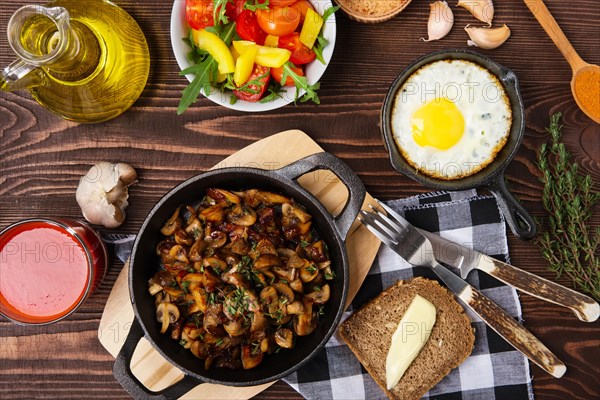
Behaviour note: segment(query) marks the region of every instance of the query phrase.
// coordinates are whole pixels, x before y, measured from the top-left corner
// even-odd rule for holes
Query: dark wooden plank
[[[423,43],[418,39],[426,34],[427,4],[415,1],[395,19],[376,26],[362,25],[338,14],[338,38],[334,57],[322,81],[321,105],[288,106],[268,113],[246,114],[224,109],[202,98],[181,117],[174,115],[184,85],[171,50],[168,29],[172,2],[155,0],[140,2],[126,0],[118,2],[137,19],[150,44],[152,64],[148,85],[132,109],[115,120],[96,125],[81,125],[63,121],[37,105],[26,93],[0,93],[0,228],[27,216],[81,216],[73,194],[80,176],[96,161],[106,159],[131,163],[137,168],[141,180],[132,188],[127,221],[117,232],[135,233],[153,204],[176,183],[205,170],[242,147],[278,131],[293,128],[304,130],[327,150],[347,161],[377,198],[390,199],[426,192],[425,188],[392,170],[379,133],[379,112],[388,87],[398,73],[415,58],[434,50],[465,46],[466,36],[462,27],[475,21],[465,10],[453,7],[456,25],[448,37],[439,42]],[[495,24],[508,23],[513,35],[499,50],[482,51],[518,74],[527,111],[527,131],[521,148],[506,173],[511,188],[535,217],[545,217],[540,201],[541,185],[535,165],[536,150],[548,137],[544,130],[550,114],[560,110],[564,115],[564,140],[583,171],[593,176],[595,188],[600,188],[600,125],[593,123],[578,110],[569,91],[570,68],[522,2],[496,2]],[[112,376],[112,359],[95,338],[101,312],[122,265],[114,261],[103,284],[78,312],[64,322],[39,328],[21,327],[0,320],[0,390],[3,398],[129,398]],[[588,399],[600,397],[600,323],[584,324],[562,308],[522,295],[525,325],[564,360],[570,370],[560,381],[552,378],[533,366],[534,392],[538,399]],[[588,62],[600,64],[600,5],[597,0],[558,1],[548,0],[547,4],[582,57]],[[549,279],[555,279],[534,245],[509,237],[512,263]],[[35,0],[17,1],[0,0],[0,33],[4,35],[9,17],[20,5],[39,3]],[[301,396],[281,381],[257,397],[263,399],[297,399]],[[0,40],[0,67],[14,60],[6,40]],[[597,206],[589,227],[600,227],[600,210]],[[557,282],[570,285],[563,277]]]

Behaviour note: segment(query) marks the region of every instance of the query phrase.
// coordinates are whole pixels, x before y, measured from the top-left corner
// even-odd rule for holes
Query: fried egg
[[[477,64],[463,60],[442,60],[425,65],[411,75],[397,93],[394,103],[391,120],[392,132],[398,148],[405,159],[420,172],[436,178],[447,180],[457,179],[474,174],[489,164],[506,143],[510,132],[512,121],[510,102],[502,85],[494,74]]]

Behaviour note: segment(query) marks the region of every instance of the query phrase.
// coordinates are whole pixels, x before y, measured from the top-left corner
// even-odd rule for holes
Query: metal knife
[[[516,349],[536,364],[556,378],[562,377],[566,371],[566,366],[537,338],[502,308],[447,268],[438,263],[435,257],[431,242],[404,219],[383,203],[378,203],[388,212],[387,216],[376,207],[372,207],[372,212],[361,211],[359,220],[384,243],[406,261],[415,266],[429,267],[462,302],[464,306],[468,308],[480,317],[482,321],[497,333]]]
[[[459,268],[461,277],[465,279],[471,270],[476,269],[483,271],[501,281],[521,291],[545,301],[553,303],[571,309],[580,320],[587,322],[592,322],[597,320],[600,314],[600,305],[591,298],[568,288],[503,262],[464,246],[441,237],[436,234],[417,228],[423,234],[429,239],[433,247],[433,252],[436,259],[451,266]]]

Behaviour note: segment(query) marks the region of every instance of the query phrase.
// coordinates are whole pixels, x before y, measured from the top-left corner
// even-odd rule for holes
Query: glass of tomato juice
[[[87,224],[79,220],[67,218],[40,218],[20,221],[8,227],[0,232],[0,314],[17,324],[28,325],[39,325],[57,322],[74,312],[93,292],[103,279],[107,269],[108,257],[107,250],[98,233]]]

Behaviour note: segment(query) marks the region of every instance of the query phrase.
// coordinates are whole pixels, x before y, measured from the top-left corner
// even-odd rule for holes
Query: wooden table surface
[[[41,107],[26,92],[0,93],[0,228],[27,217],[81,216],[74,194],[80,177],[98,160],[128,162],[139,171],[139,183],[132,187],[127,220],[116,232],[135,233],[153,204],[174,185],[207,169],[240,148],[276,132],[294,128],[304,130],[323,147],[345,161],[357,172],[372,195],[383,199],[402,198],[428,190],[394,171],[390,166],[379,131],[379,113],[385,93],[395,76],[412,60],[431,51],[453,47],[466,47],[465,25],[475,21],[465,10],[454,7],[455,27],[444,41],[425,43],[418,40],[425,35],[430,2],[416,1],[392,21],[373,26],[356,23],[338,12],[337,39],[333,60],[322,80],[321,105],[304,104],[258,114],[237,113],[202,99],[181,117],[174,113],[186,81],[181,77],[170,46],[169,21],[172,1],[145,1],[117,0],[140,24],[149,43],[152,59],[150,79],[141,97],[129,111],[112,121],[95,125],[82,125],[64,121]],[[527,112],[527,132],[521,147],[506,173],[511,188],[535,217],[545,217],[540,201],[541,187],[534,161],[537,147],[548,138],[544,129],[552,112],[564,113],[564,140],[584,172],[592,175],[596,189],[600,186],[600,127],[578,110],[570,91],[571,69],[521,1],[496,1],[495,24],[508,23],[513,35],[503,47],[483,53],[517,72]],[[57,324],[38,328],[17,326],[0,319],[0,398],[129,398],[112,375],[113,360],[97,341],[97,330],[103,307],[122,265],[114,260],[102,285],[77,313]],[[538,399],[600,399],[600,322],[585,324],[564,309],[522,294],[525,325],[565,362],[569,370],[559,381],[532,365],[534,392]],[[600,64],[600,4],[599,0],[550,1],[546,3],[581,56],[590,63]],[[555,279],[534,244],[509,237],[512,264],[550,279]],[[39,1],[0,0],[0,66],[7,66],[15,58],[4,37],[9,16],[21,5]],[[299,398],[296,392],[284,383],[278,383],[257,398]],[[600,227],[600,210],[598,206],[589,228]]]

